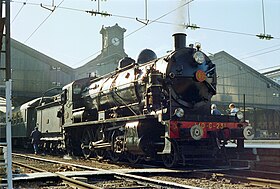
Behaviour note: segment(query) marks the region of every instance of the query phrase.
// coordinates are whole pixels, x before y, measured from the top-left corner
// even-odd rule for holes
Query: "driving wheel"
[[[111,136],[110,140],[111,148],[108,152],[108,154],[110,158],[113,162],[115,162],[119,161],[121,153],[117,153],[118,145],[117,138],[120,134],[121,135],[119,131],[113,131],[111,132],[110,132],[109,136]]]
[[[139,155],[128,152],[127,151],[126,156],[127,160],[131,163],[134,164],[139,163],[141,159],[141,156]]]
[[[100,127],[99,126],[97,130],[96,130],[93,142],[98,143],[100,142],[98,141],[104,141],[105,137],[105,135],[101,126]],[[99,159],[103,159],[106,155],[106,149],[104,148],[95,148],[94,150],[95,156]]]
[[[91,148],[92,134],[91,130],[87,129],[86,129],[83,134],[82,136],[81,147],[83,154],[86,159],[90,158],[92,154]]]

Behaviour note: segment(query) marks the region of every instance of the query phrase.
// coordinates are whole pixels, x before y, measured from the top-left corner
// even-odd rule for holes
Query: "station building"
[[[48,91],[48,94],[56,94],[58,90],[54,88],[60,88],[70,82],[74,79],[73,73],[74,69],[41,53],[11,38],[11,58],[12,80],[12,101],[14,106],[17,106],[35,97],[39,97]],[[0,80],[0,85],[5,85],[5,71],[1,69]],[[1,61],[1,68],[5,67],[5,58],[2,54]],[[0,95],[5,98],[5,88],[0,88]]]
[[[78,79],[88,77],[90,74],[103,75],[113,71],[117,68],[119,60],[125,57],[127,57],[127,55],[124,50],[124,33],[127,29],[122,28],[116,24],[113,26],[105,27],[103,26],[100,32],[102,36],[102,46],[101,53],[95,58],[84,65],[76,69],[75,70],[75,79]]]
[[[230,103],[234,103],[239,109],[245,113],[245,119],[249,121],[256,131],[256,135],[261,138],[279,138],[280,128],[280,84],[253,69],[227,53],[223,51],[218,53],[217,53],[211,57],[212,61],[216,64],[217,76],[217,93],[212,100],[224,114],[227,114],[228,106]]]
[[[276,66],[278,67],[274,67],[262,70],[261,73],[267,77],[271,79],[277,83],[280,84],[280,66]]]
[[[74,69],[64,64],[29,47],[11,38],[11,52],[12,82],[12,86],[13,106],[18,106],[32,99],[46,95],[50,95],[57,94],[62,87],[76,79],[87,77],[93,72],[99,75],[103,75],[116,69],[120,59],[127,56],[124,50],[124,43],[123,41],[125,29],[120,27],[117,24],[111,27],[102,27],[100,34],[102,34],[102,49],[100,54],[95,58],[79,68]],[[5,85],[5,73],[3,69],[0,74],[0,85]],[[0,96],[5,98],[5,88],[0,88]],[[1,58],[1,68],[5,68],[5,60],[3,56]]]

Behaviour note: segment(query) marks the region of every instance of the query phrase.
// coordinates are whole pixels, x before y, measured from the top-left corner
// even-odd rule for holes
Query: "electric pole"
[[[0,66],[2,66],[1,59],[2,52],[4,54],[5,62],[5,67],[4,67],[0,69],[5,71],[5,86],[6,108],[6,143],[0,145],[5,146],[6,146],[5,157],[5,162],[7,178],[7,183],[8,189],[12,189],[13,187],[12,176],[12,143],[11,129],[12,111],[12,106],[11,93],[12,89],[11,70],[11,49],[10,28],[10,0],[1,0],[1,23],[0,27],[1,31],[1,47],[0,62]],[[5,5],[5,11],[3,8]]]

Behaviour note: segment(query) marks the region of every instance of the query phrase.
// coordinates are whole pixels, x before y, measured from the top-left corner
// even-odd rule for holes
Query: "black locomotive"
[[[229,140],[236,140],[240,141],[253,136],[252,129],[246,122],[242,122],[235,116],[222,115],[216,116],[210,115],[211,97],[216,94],[216,72],[215,65],[200,49],[200,45],[186,47],[186,34],[174,34],[175,49],[167,55],[161,58],[157,58],[154,52],[147,49],[141,52],[136,62],[130,58],[125,58],[119,62],[118,68],[113,72],[101,77],[91,77],[77,80],[64,87],[61,95],[57,96],[50,103],[42,103],[35,108],[37,112],[37,125],[44,135],[45,147],[65,149],[69,153],[77,155],[82,154],[87,158],[94,155],[101,157],[108,157],[115,161],[123,157],[134,163],[141,159],[151,160],[161,158],[166,167],[174,166],[189,157],[200,156],[208,151],[213,155],[219,154]]]

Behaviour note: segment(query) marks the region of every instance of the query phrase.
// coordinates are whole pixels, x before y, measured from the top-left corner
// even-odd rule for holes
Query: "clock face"
[[[113,37],[111,41],[113,45],[118,46],[120,44],[120,40],[116,37],[114,37],[114,39]]]

